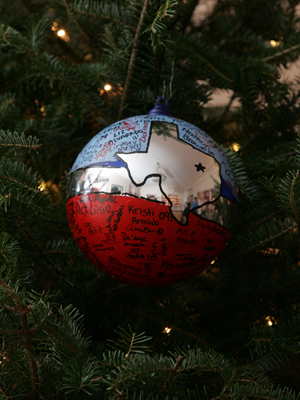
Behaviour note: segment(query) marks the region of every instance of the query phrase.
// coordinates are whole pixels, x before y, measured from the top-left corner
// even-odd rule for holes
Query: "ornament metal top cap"
[[[154,106],[148,113],[148,115],[164,115],[172,117],[171,108],[170,110],[169,100],[167,97],[163,96],[159,96],[156,101],[155,105]]]

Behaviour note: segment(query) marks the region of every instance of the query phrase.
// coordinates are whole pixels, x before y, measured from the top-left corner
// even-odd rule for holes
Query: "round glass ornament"
[[[103,130],[90,140],[78,156],[71,170],[68,186],[66,209],[69,225],[74,238],[81,250],[92,263],[103,272],[121,281],[138,286],[164,286],[179,283],[200,273],[213,263],[223,250],[230,238],[230,231],[225,227],[229,203],[237,203],[238,196],[236,182],[230,165],[224,153],[211,137],[195,126],[185,121],[172,117],[167,99],[158,98],[155,107],[146,115],[129,118],[116,122]]]

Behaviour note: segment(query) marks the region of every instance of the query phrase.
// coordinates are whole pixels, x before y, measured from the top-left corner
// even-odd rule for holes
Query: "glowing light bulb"
[[[40,183],[40,186],[37,188],[41,191],[46,190],[47,186],[46,187],[46,183],[43,179]]]
[[[239,151],[239,150],[241,146],[237,143],[235,142],[231,144],[232,150],[236,152]]]
[[[270,40],[270,45],[273,47],[279,46],[280,45],[280,41]]]
[[[66,33],[64,29],[60,29],[57,33],[58,36],[61,37],[65,36]]]
[[[171,332],[171,328],[167,327],[165,327],[163,331],[163,333],[169,334]]]
[[[265,319],[267,323],[268,326],[272,326],[273,324],[273,322],[270,316],[266,316],[268,317],[265,317]],[[275,322],[276,324],[276,321]]]
[[[109,84],[107,84],[104,86],[104,90],[106,91],[110,91],[112,88],[113,87]]]

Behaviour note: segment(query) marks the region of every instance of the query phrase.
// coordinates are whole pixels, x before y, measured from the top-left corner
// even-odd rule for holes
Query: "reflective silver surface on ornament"
[[[168,204],[175,219],[184,223],[184,215],[191,211],[206,218],[223,223],[220,211],[223,203],[229,202],[222,198],[216,202],[220,195],[221,180],[220,175],[220,166],[214,158],[196,149],[178,138],[176,125],[164,122],[152,123],[151,136],[148,144],[147,151],[135,152],[115,151],[114,156],[124,163],[124,167],[99,166],[75,170],[71,175],[68,187],[68,198],[79,195],[84,195],[92,193],[102,193],[134,196]]]

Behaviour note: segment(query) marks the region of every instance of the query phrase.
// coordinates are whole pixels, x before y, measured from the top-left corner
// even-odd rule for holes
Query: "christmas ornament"
[[[132,117],[112,124],[91,139],[78,156],[72,168],[68,185],[68,196],[66,207],[69,225],[76,242],[82,251],[97,268],[114,278],[134,285],[145,286],[160,286],[178,283],[196,275],[207,268],[220,254],[229,240],[230,233],[223,224],[227,217],[221,211],[229,202],[237,203],[237,187],[229,162],[219,146],[205,133],[195,126],[182,120],[172,117],[166,98],[159,98],[155,106],[148,115]]]

